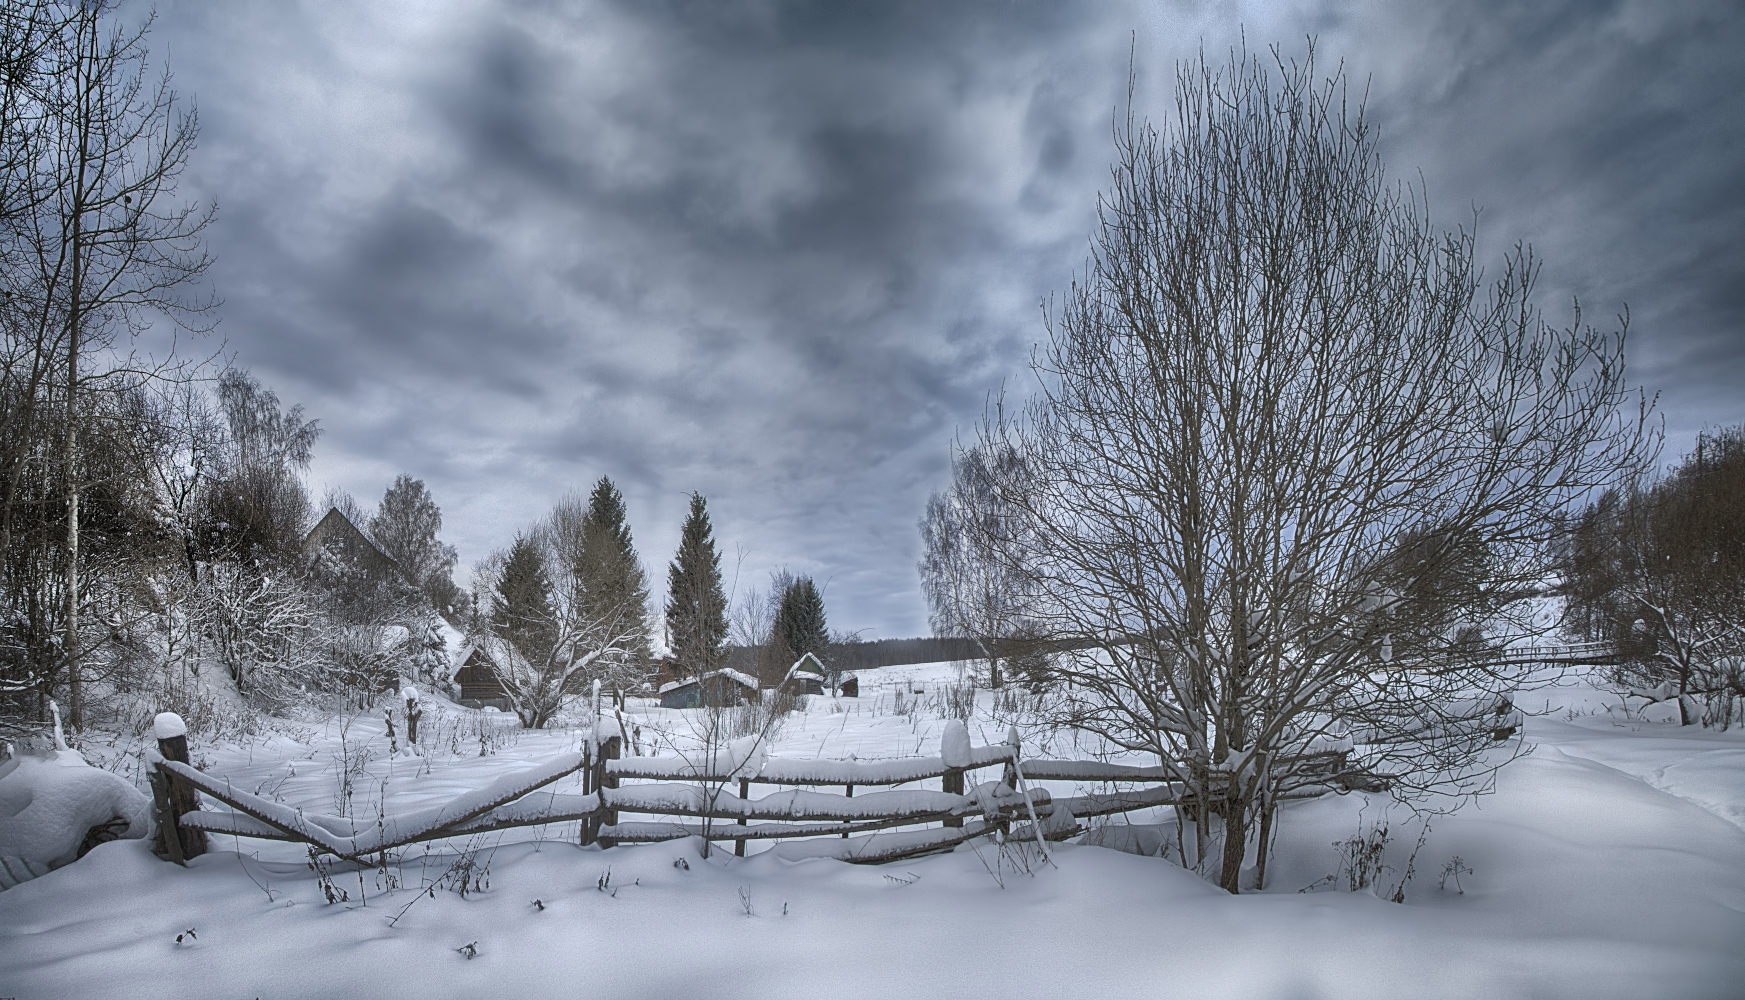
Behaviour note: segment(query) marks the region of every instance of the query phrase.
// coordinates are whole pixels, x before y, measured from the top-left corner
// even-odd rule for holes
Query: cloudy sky
[[[1315,35],[1321,64],[1366,82],[1391,176],[1424,180],[1440,222],[1458,225],[1478,207],[1487,261],[1520,239],[1544,256],[1543,305],[1560,320],[1578,295],[1589,319],[1605,322],[1629,305],[1633,380],[1660,397],[1672,455],[1687,449],[1699,427],[1745,421],[1745,22],[1727,2],[1348,4],[1025,3],[331,2],[161,0],[152,46],[199,109],[202,137],[182,190],[220,206],[210,237],[226,348],[287,401],[303,404],[325,429],[312,470],[312,493],[336,485],[372,504],[399,471],[427,481],[465,564],[505,544],[563,494],[609,474],[624,490],[641,555],[661,590],[690,490],[707,495],[729,580],[756,587],[780,565],[825,581],[831,625],[878,638],[926,633],[914,567],[924,497],[948,478],[950,443],[1003,385],[1022,395],[1041,301],[1082,265],[1111,151],[1110,120],[1135,52],[1141,112],[1165,111],[1176,59],[1247,41],[1296,53]]]

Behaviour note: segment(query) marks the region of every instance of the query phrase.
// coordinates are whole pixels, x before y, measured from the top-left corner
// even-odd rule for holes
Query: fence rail
[[[621,757],[622,739],[615,736],[494,781],[440,805],[361,822],[297,809],[241,790],[188,764],[184,737],[164,738],[181,720],[160,715],[160,757],[153,758],[152,779],[158,802],[162,853],[179,864],[203,851],[208,833],[301,843],[340,858],[361,861],[410,844],[528,826],[580,820],[580,842],[607,846],[700,837],[711,842],[732,841],[742,856],[749,841],[782,841],[774,849],[787,858],[828,857],[863,863],[885,862],[941,850],[996,831],[1024,839],[1059,840],[1081,832],[1079,820],[1185,802],[1183,787],[1169,768],[1074,760],[1022,759],[1016,731],[1005,742],[972,748],[963,722],[949,722],[940,755],[877,761],[799,760],[763,757],[756,741],[721,747],[703,757]],[[1058,798],[1027,783],[1038,781],[1115,782],[1150,786]],[[1329,782],[1292,793],[1297,798],[1336,790],[1345,755],[1325,752]],[[582,792],[550,790],[548,786],[580,771]],[[998,778],[971,783],[965,776],[996,766],[1004,767]],[[942,790],[887,787],[940,778]],[[754,798],[749,793],[753,784],[791,786]],[[196,791],[230,808],[200,808]],[[619,814],[660,818],[622,821]],[[856,787],[884,789],[855,796]],[[840,786],[841,794],[813,789]]]

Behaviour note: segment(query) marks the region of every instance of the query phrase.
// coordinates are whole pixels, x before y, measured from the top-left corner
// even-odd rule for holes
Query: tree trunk
[[[68,669],[70,722],[75,730],[82,728],[82,684],[78,638],[79,610],[79,522],[78,446],[76,396],[79,344],[79,321],[75,304],[69,327],[65,471],[68,494],[65,631],[64,654]],[[74,296],[78,294],[78,258],[76,247],[74,259]]]
[[[1245,803],[1233,793],[1225,799],[1225,826],[1222,863],[1219,885],[1231,894],[1240,894],[1239,884],[1241,864],[1245,854],[1246,832],[1246,820]]]

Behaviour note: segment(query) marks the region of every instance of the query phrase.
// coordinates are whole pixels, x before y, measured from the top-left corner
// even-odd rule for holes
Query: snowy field
[[[0,893],[0,996],[31,1000],[109,997],[896,997],[1745,997],[1745,735],[1685,729],[1619,712],[1617,698],[1580,687],[1537,692],[1525,736],[1534,751],[1505,769],[1493,794],[1423,831],[1421,821],[1377,796],[1333,796],[1287,807],[1267,891],[1234,898],[1155,854],[1171,811],[1117,817],[1095,837],[1129,850],[1065,843],[1027,875],[987,844],[881,867],[715,850],[705,861],[696,841],[603,849],[576,846],[574,824],[409,849],[388,869],[336,865],[319,873],[299,846],[214,836],[212,852],[183,869],[154,858],[141,840],[104,844],[76,863]],[[586,735],[572,728],[523,733],[506,718],[430,703],[423,757],[390,756],[379,713],[298,723],[224,741],[195,741],[194,762],[237,785],[309,810],[364,817],[444,800],[503,773],[578,747]],[[868,760],[939,752],[941,687],[957,677],[949,667],[868,671],[860,699],[815,698],[780,729],[776,756]],[[634,705],[627,717],[647,753],[694,739],[688,713]],[[1378,882],[1354,893],[1336,843],[1375,833],[1389,829]],[[981,692],[969,727],[975,744],[1002,739],[1014,707]],[[1075,756],[1071,740],[1026,730],[1025,756]],[[132,778],[120,748],[88,744],[85,755]],[[1404,880],[1404,904],[1387,901]]]

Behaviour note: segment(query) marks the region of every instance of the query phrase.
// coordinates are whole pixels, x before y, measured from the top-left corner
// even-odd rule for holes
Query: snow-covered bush
[[[63,746],[38,756],[20,751],[0,764],[0,890],[75,861],[99,843],[115,839],[148,837],[152,829],[151,800],[118,775],[90,766],[79,753]]]

